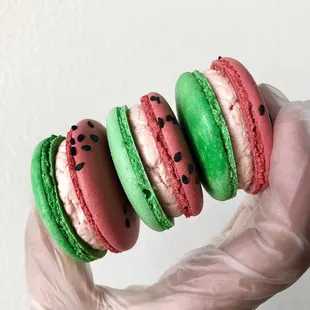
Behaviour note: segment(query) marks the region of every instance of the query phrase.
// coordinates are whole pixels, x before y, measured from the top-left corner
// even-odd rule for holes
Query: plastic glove
[[[247,197],[233,218],[219,237],[216,244],[203,247],[188,254],[178,263],[164,274],[158,282],[149,287],[139,287],[120,290],[94,285],[89,265],[75,262],[58,249],[50,238],[36,211],[31,211],[26,230],[26,276],[31,298],[31,309],[89,309],[128,309],[133,310],[172,309],[226,309],[255,309],[262,303],[277,293],[292,285],[309,268],[310,212],[310,193],[309,189],[310,179],[310,102],[289,104],[286,98],[275,89],[267,85],[261,85],[260,88],[268,106],[274,123],[274,144],[271,163],[270,186],[264,193],[254,197]]]

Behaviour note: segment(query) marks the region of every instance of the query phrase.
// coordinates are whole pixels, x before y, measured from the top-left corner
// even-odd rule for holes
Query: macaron
[[[238,189],[247,189],[253,180],[253,158],[246,126],[245,121],[241,112],[241,108],[235,91],[229,80],[224,76],[215,70],[209,69],[203,73],[213,89],[216,96],[229,131],[234,152],[236,162],[238,178]]]
[[[177,109],[181,125],[197,163],[203,185],[212,197],[218,200],[227,200],[233,198],[236,194],[237,189],[242,189],[251,194],[256,194],[266,189],[268,184],[272,146],[272,126],[268,111],[257,85],[250,73],[240,62],[231,58],[220,58],[211,64],[211,68],[203,73],[196,71],[192,73],[184,73],[179,79],[176,86],[176,95]]]
[[[60,145],[65,139],[64,137],[52,135],[51,137],[44,140],[38,144],[33,154],[31,166],[31,178],[34,197],[37,209],[43,222],[49,233],[57,245],[68,255],[74,259],[81,262],[90,262],[104,256],[108,252],[104,249],[94,249],[80,238],[73,226],[68,215],[65,211],[63,204],[58,193],[58,186],[56,178],[55,169],[56,156]]]
[[[173,219],[182,215],[188,217],[197,215],[202,211],[203,199],[201,185],[193,159],[176,117],[166,100],[159,93],[149,93],[141,98],[141,104],[128,109],[126,106],[113,109],[108,116],[107,127],[108,139],[113,161],[124,189],[132,205],[144,223],[152,229],[158,231],[166,230],[172,227],[174,223]]]
[[[235,158],[229,131],[216,96],[208,80],[198,70],[191,73],[188,72],[181,75],[176,84],[176,98],[177,110],[181,126],[195,159],[203,186],[212,197],[218,200],[224,201],[232,198],[236,195],[238,187],[238,179]]]
[[[139,232],[139,218],[126,197],[118,178],[112,161],[107,142],[106,129],[98,122],[91,120],[83,120],[76,125],[72,126],[66,138],[53,136],[40,143],[35,150],[32,161],[32,186],[37,208],[46,227],[57,244],[70,256],[78,261],[87,262],[103,257],[108,250],[115,253],[123,252],[133,247],[137,240]]]
[[[242,130],[244,135],[247,135],[250,145],[252,155],[253,175],[251,182],[244,189],[251,194],[256,194],[265,190],[269,185],[270,160],[271,156],[273,141],[272,126],[268,110],[263,98],[254,79],[247,69],[238,61],[234,59],[226,57],[219,57],[219,59],[212,62],[211,68],[227,79],[234,89],[240,108],[237,108],[238,112],[240,110],[246,127]]]

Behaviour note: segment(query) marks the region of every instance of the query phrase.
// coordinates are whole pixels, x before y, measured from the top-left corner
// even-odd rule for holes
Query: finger
[[[289,104],[289,100],[287,98],[281,91],[274,87],[268,84],[259,84],[259,89],[264,99],[269,111],[271,119],[274,122],[280,110],[284,107]]]
[[[258,211],[259,205],[259,197],[247,194],[244,200],[239,207],[233,216],[229,221],[222,232],[215,236],[212,240],[212,244],[218,247],[221,247],[230,242],[234,239],[238,237],[246,230],[254,226],[254,219]]]
[[[94,285],[91,271],[89,265],[74,261],[56,246],[50,237],[36,210],[37,209],[33,209],[30,214],[27,222],[25,238],[26,266],[26,279],[31,299],[32,308],[49,309],[93,309],[94,300],[99,299]]]
[[[224,232],[226,231],[230,231],[235,232],[239,231],[243,232],[246,228],[253,227],[253,220],[249,220],[254,217],[254,215],[252,215],[257,213],[259,207],[259,203],[260,195],[253,196],[253,195],[246,194],[245,198],[244,199],[239,208],[233,217],[228,223],[224,230]]]

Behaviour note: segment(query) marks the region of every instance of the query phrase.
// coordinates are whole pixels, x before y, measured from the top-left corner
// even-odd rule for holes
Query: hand
[[[263,193],[255,197],[247,196],[237,212],[218,239],[217,244],[206,246],[195,250],[188,254],[178,263],[164,274],[158,282],[147,288],[131,288],[119,290],[94,285],[89,265],[75,262],[58,249],[50,238],[35,209],[31,213],[27,223],[25,243],[26,247],[26,276],[31,298],[31,309],[84,309],[128,309],[132,310],[185,309],[231,309],[254,309],[274,295],[292,285],[309,268],[310,212],[310,102],[301,102],[290,104],[282,94],[271,86],[263,84],[260,89],[265,99],[274,122],[274,144],[271,162],[270,187]]]

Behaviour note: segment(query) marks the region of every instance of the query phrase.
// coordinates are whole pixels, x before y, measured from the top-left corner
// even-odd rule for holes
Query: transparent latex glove
[[[89,265],[75,262],[58,249],[50,238],[35,209],[31,212],[27,225],[25,242],[26,260],[26,276],[31,302],[31,309],[101,310],[106,309],[152,310],[221,309],[229,310],[254,309],[277,293],[292,285],[309,268],[310,212],[310,102],[297,102],[290,104],[282,94],[271,86],[263,84],[260,88],[274,121],[274,144],[271,163],[270,186],[265,192],[256,197],[247,196],[237,212],[215,243],[190,252],[179,262],[165,273],[158,282],[148,287],[133,287],[123,290],[114,289],[95,285]]]

